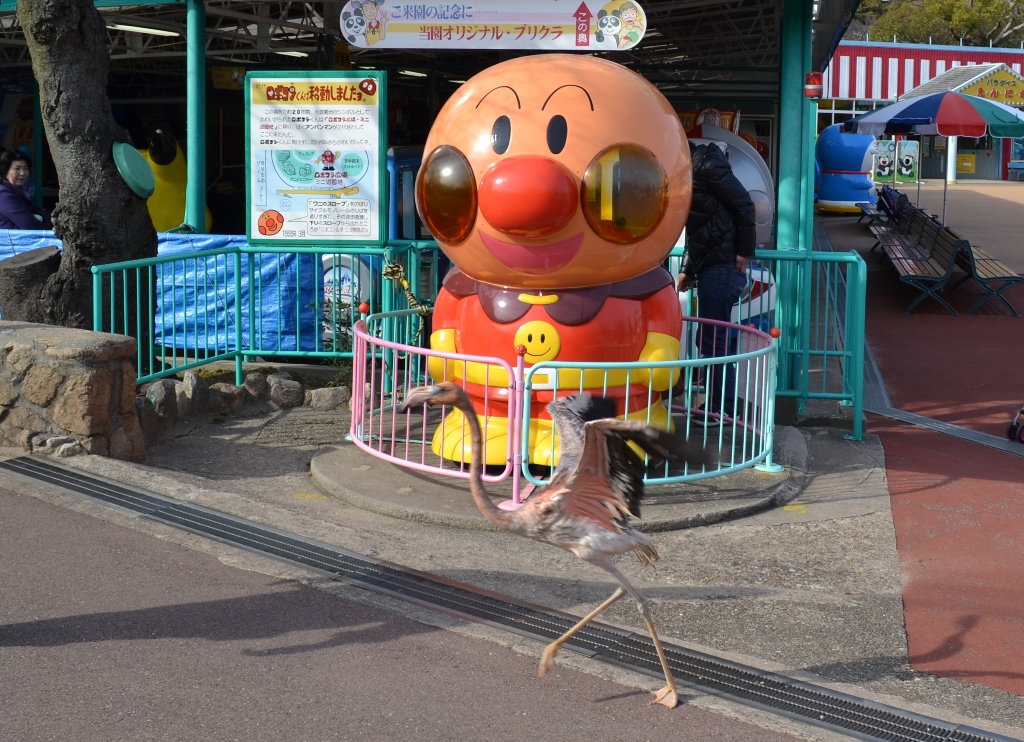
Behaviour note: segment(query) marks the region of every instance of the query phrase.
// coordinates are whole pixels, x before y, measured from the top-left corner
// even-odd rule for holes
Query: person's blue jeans
[[[708,268],[697,275],[695,282],[698,302],[697,317],[730,322],[732,315],[732,309],[746,285],[747,277],[745,273],[738,272],[734,263],[727,263]],[[735,364],[713,364],[705,380],[706,392],[705,408],[711,412],[732,416],[735,403]],[[702,324],[698,332],[698,345],[702,359],[736,354],[736,335],[727,328],[718,326],[706,326]]]

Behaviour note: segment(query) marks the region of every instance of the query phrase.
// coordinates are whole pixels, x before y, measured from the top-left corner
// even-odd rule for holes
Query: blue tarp
[[[184,350],[207,349],[212,352],[235,351],[234,260],[231,254],[198,259],[187,259],[190,253],[213,249],[245,247],[247,241],[243,235],[225,235],[158,233],[158,256],[181,255],[182,260],[158,266],[154,316],[154,342],[159,346]],[[243,349],[255,351],[316,351],[322,349],[317,311],[323,304],[323,277],[319,255],[279,253],[246,253],[242,255],[240,315]],[[49,231],[0,230],[0,260],[25,251],[62,243]],[[251,260],[258,260],[258,270],[252,273],[254,290],[250,292],[249,267]]]

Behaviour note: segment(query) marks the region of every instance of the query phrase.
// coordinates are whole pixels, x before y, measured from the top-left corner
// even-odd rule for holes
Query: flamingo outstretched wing
[[[643,497],[645,465],[640,455],[627,444],[632,442],[654,459],[686,462],[695,465],[712,463],[715,457],[704,448],[673,433],[656,428],[639,421],[621,420],[612,416],[596,417],[614,411],[610,401],[587,395],[579,395],[551,403],[549,410],[557,426],[562,447],[560,461],[548,485],[529,499],[539,503],[557,498],[562,515],[586,518],[610,529],[625,526],[629,515],[639,517],[641,501]]]

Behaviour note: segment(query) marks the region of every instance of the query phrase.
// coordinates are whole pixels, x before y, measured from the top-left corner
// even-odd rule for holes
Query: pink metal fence
[[[469,431],[460,411],[443,408],[416,415],[397,411],[407,389],[440,378],[481,381],[471,390],[484,407],[477,410],[484,423],[484,480],[496,483],[512,477],[512,508],[519,504],[526,486],[542,483],[527,464],[554,461],[558,453],[552,436],[548,442],[550,455],[535,447],[537,420],[531,420],[527,403],[567,395],[586,389],[625,397],[626,412],[664,427],[667,420],[688,437],[698,437],[704,445],[719,449],[719,466],[698,471],[672,472],[666,463],[661,470],[649,470],[648,484],[673,483],[726,474],[755,465],[771,469],[777,344],[768,334],[752,327],[686,317],[679,361],[625,364],[539,363],[526,369],[522,355],[515,366],[496,358],[458,355],[405,345],[383,339],[387,322],[402,320],[407,313],[395,312],[358,321],[354,328],[354,359],[351,440],[365,452],[394,464],[437,475],[469,478]],[[717,415],[702,408],[721,388],[719,379],[728,368],[736,377],[736,402]],[[653,392],[640,381],[659,370],[679,374],[679,380],[670,392]],[[697,339],[700,327],[717,338],[716,352],[731,353],[719,358],[700,359]]]

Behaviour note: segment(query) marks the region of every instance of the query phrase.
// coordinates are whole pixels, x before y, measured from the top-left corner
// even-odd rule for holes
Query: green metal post
[[[800,217],[798,246],[805,258],[800,273],[800,320],[798,329],[800,336],[801,357],[798,384],[797,412],[805,413],[810,390],[811,340],[812,293],[816,278],[814,272],[820,268],[811,262],[813,247],[813,189],[814,155],[816,136],[816,103],[801,95],[800,104],[802,115],[801,130]],[[811,28],[808,20],[803,49],[803,70],[809,70],[811,63]]]
[[[236,386],[242,386],[244,382],[243,364],[244,360],[242,348],[243,339],[242,328],[242,298],[241,275],[242,268],[241,251],[236,251],[233,256],[234,282],[235,342],[235,368]],[[252,336],[252,322],[250,313],[250,339]]]
[[[205,232],[206,192],[206,106],[205,53],[206,25],[204,0],[187,0],[187,148],[188,176],[186,190],[185,222],[198,232]]]
[[[810,251],[814,249],[814,177],[815,155],[817,132],[817,101],[812,99],[804,99],[804,119],[802,143],[803,149],[803,167],[801,181],[801,224],[800,245],[803,250]]]
[[[864,298],[866,294],[867,274],[866,262],[862,259],[858,259],[847,272],[847,290],[848,296],[860,297],[860,301],[847,301],[846,314],[846,340],[849,351],[849,362],[853,371],[851,375],[853,403],[853,431],[847,438],[858,441],[863,439],[863,407],[864,357],[866,330]],[[857,255],[855,251],[850,252]]]
[[[802,139],[803,125],[804,25],[803,11],[804,1],[799,1],[784,4],[782,12],[781,58],[779,69],[778,158],[778,176],[776,206],[775,246],[777,250],[800,250],[800,212],[803,151]],[[780,265],[778,314],[775,321],[782,334],[778,360],[779,385],[784,389],[794,389],[798,383],[799,371],[791,350],[798,347],[797,335],[800,324],[800,266],[787,261]]]
[[[810,34],[809,23],[805,16],[809,10],[809,0],[799,0],[784,5],[782,25],[780,80],[779,137],[777,220],[777,250],[799,249],[799,232],[803,150],[802,143],[804,98],[802,93],[804,69],[804,36]]]
[[[811,220],[810,211],[805,204],[808,145],[805,140],[807,102],[803,95],[803,80],[807,70],[811,30],[812,0],[797,0],[785,4],[783,11],[781,48],[779,130],[779,157],[777,195],[777,250],[806,250],[803,225]],[[780,287],[780,297],[777,323],[784,336],[779,360],[779,384],[784,389],[801,389],[802,379],[799,351],[802,341],[801,325],[806,324],[802,286],[807,279],[807,266],[793,263],[786,265]]]
[[[93,332],[102,332],[102,276],[94,265],[91,269],[93,278],[92,283],[93,311]]]

